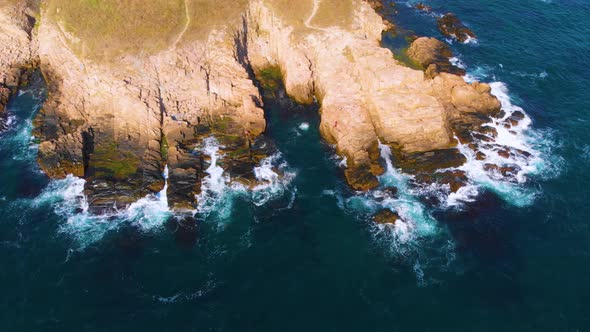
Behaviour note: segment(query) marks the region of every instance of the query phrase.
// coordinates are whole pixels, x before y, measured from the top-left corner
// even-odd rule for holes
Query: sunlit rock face
[[[50,177],[63,177],[70,173],[87,179],[86,189],[91,205],[98,211],[125,204],[164,187],[162,172],[166,164],[169,170],[169,197],[172,206],[182,210],[195,205],[208,157],[197,152],[205,137],[216,136],[227,151],[224,155],[237,181],[252,180],[250,171],[268,152],[260,141],[266,127],[261,90],[268,75],[280,77],[287,94],[297,102],[307,104],[317,102],[320,106],[322,135],[347,161],[346,178],[354,189],[367,190],[379,184],[375,177],[383,172],[378,149],[379,142],[392,147],[400,161],[433,150],[447,151],[455,145],[455,134],[481,126],[481,119],[499,110],[499,104],[486,84],[467,84],[458,76],[446,73],[427,75],[422,71],[409,68],[395,60],[391,51],[380,46],[381,32],[388,26],[368,2],[359,0],[309,0],[296,2],[284,0],[200,1],[154,1],[147,5],[141,1],[131,1],[123,7],[118,1],[103,1],[91,10],[78,2],[51,0],[45,4],[32,34],[38,39],[38,59],[49,89],[48,100],[36,120],[36,133],[40,140],[39,164]],[[11,42],[18,49],[24,49],[19,43]],[[21,28],[24,37],[31,35]]]
[[[35,67],[36,53],[36,46],[35,41],[32,35],[32,29],[35,23],[35,14],[34,9],[24,3],[16,1],[6,1],[0,3],[0,46],[0,85],[0,131],[6,129],[5,116],[4,109],[11,95],[15,93],[17,88],[27,84],[32,71]]]

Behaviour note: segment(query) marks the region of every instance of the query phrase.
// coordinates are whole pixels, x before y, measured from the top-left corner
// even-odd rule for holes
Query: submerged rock
[[[477,38],[475,34],[467,27],[452,13],[448,13],[442,17],[437,20],[437,24],[440,31],[443,35],[457,40],[460,42],[466,42],[472,39]]]
[[[490,172],[495,172],[501,175],[506,178],[508,178],[516,176],[520,170],[520,168],[516,165],[507,165],[499,166],[495,164],[492,164],[488,163],[484,165],[484,170]]]
[[[432,7],[427,5],[422,2],[420,2],[415,5],[414,4],[414,8],[420,11],[427,12],[425,13],[430,13],[432,11]]]
[[[468,179],[464,171],[458,170],[454,170],[436,174],[439,183],[445,184],[449,186],[451,192],[457,192],[461,188],[467,184]]]

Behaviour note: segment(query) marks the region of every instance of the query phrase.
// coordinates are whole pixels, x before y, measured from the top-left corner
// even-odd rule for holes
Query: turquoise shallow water
[[[521,106],[533,121],[525,137],[543,159],[526,183],[505,187],[502,183],[478,181],[479,198],[459,210],[426,208],[416,193],[406,186],[407,178],[392,169],[381,181],[400,187],[400,199],[384,203],[373,196],[357,196],[347,190],[332,148],[320,142],[316,110],[290,110],[275,104],[268,108],[269,135],[277,144],[287,171],[295,175],[291,181],[254,194],[234,190],[232,195],[217,195],[213,190],[215,213],[203,213],[197,227],[182,227],[158,205],[162,197],[149,197],[132,212],[106,219],[87,217],[76,208],[84,206],[76,179],[49,182],[35,167],[35,146],[30,136],[31,119],[42,99],[39,92],[25,92],[10,102],[11,130],[0,134],[0,290],[0,331],[166,331],[170,330],[211,331],[408,331],[589,331],[590,285],[585,281],[590,271],[589,178],[590,72],[590,4],[584,1],[498,0],[453,1],[431,0],[435,13],[454,12],[478,34],[478,44],[453,44],[453,48],[470,75],[489,82],[503,82],[513,105]],[[402,211],[414,223],[410,229],[392,232],[376,229],[365,221],[383,203]],[[417,13],[401,1],[395,19],[399,25],[423,35],[439,36],[432,16]],[[398,38],[386,37],[385,44],[394,49],[401,47]]]

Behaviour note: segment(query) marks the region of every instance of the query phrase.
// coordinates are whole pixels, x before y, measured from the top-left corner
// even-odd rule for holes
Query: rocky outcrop
[[[465,75],[465,71],[451,64],[450,59],[453,55],[453,54],[449,46],[435,38],[421,37],[413,41],[407,51],[408,57],[421,66],[425,71],[425,73],[428,78],[432,78],[442,72],[446,72],[461,76]]]
[[[477,38],[475,34],[467,27],[452,13],[449,13],[437,19],[438,28],[443,35],[457,40],[460,42],[466,42],[473,39]]]
[[[423,3],[424,2],[420,2],[416,4],[415,3],[414,8],[420,11],[427,12],[425,13],[430,13],[432,11],[432,7]]]
[[[379,225],[395,225],[396,222],[400,219],[398,214],[388,209],[384,209],[375,214],[373,218],[374,222]]]
[[[87,179],[86,190],[92,210],[98,212],[126,205],[149,193],[161,190],[165,184],[161,174],[167,164],[169,171],[168,199],[174,209],[194,208],[210,156],[202,151],[204,139],[212,134],[221,143],[222,164],[236,181],[252,185],[256,180],[251,170],[270,152],[263,136],[266,126],[263,109],[264,99],[260,90],[266,75],[280,76],[287,94],[301,104],[320,104],[322,136],[347,160],[346,178],[353,188],[365,191],[378,185],[377,176],[384,172],[378,148],[380,142],[393,148],[398,165],[410,170],[417,165],[455,165],[465,161],[456,155],[454,135],[468,141],[471,130],[479,130],[486,118],[499,110],[499,104],[485,84],[466,84],[461,77],[444,72],[434,76],[405,66],[395,60],[391,51],[380,46],[381,35],[386,26],[383,20],[367,2],[359,0],[331,1],[308,0],[294,4],[276,0],[250,0],[241,2],[218,22],[195,28],[203,17],[193,16],[186,2],[186,24],[166,47],[148,54],[126,53],[106,59],[91,58],[85,34],[67,30],[62,17],[46,9],[38,31],[40,65],[49,87],[48,100],[36,120],[36,133],[40,140],[39,164],[50,177],[63,177],[70,173]],[[447,51],[437,43],[434,57],[424,58],[425,63],[438,60]]]
[[[14,94],[19,86],[26,85],[32,71],[35,67],[36,61],[36,47],[33,36],[33,29],[35,22],[35,18],[34,8],[23,1],[10,1],[5,3],[0,3],[0,46],[0,87],[0,131],[5,130],[5,107],[11,95]]]
[[[230,29],[213,33],[206,40],[188,43],[181,48],[165,50],[154,55],[144,57],[132,56],[121,58],[118,63],[98,63],[79,57],[69,49],[68,35],[56,24],[48,21],[41,24],[39,36],[41,66],[50,87],[49,98],[37,119],[39,136],[42,140],[39,155],[40,166],[52,177],[62,177],[70,173],[87,179],[87,192],[92,210],[99,211],[111,208],[114,202],[121,207],[149,193],[161,190],[165,180],[160,176],[166,164],[169,168],[169,198],[172,205],[178,208],[191,208],[199,190],[207,156],[194,152],[207,135],[219,134],[222,144],[247,151],[251,142],[265,130],[265,123],[259,93],[242,64],[234,44],[226,43],[234,38]]]
[[[380,46],[380,37],[384,27],[381,19],[366,3],[356,2],[352,26],[347,29],[338,26],[326,27],[309,25],[304,38],[296,38],[293,27],[286,24],[266,6],[264,1],[254,1],[250,9],[248,25],[257,27],[248,35],[250,62],[255,69],[270,65],[279,66],[284,74],[287,92],[298,100],[307,101],[313,93],[321,105],[321,132],[325,139],[336,146],[338,153],[346,157],[348,162],[347,179],[355,189],[366,189],[377,185],[375,178],[382,170],[370,156],[369,149],[379,141],[393,147],[401,159],[418,153],[441,149],[450,149],[455,143],[453,137],[456,131],[463,131],[476,128],[479,122],[500,109],[500,104],[489,92],[489,86],[482,84],[466,84],[459,75],[441,74],[432,79],[425,76],[423,72],[408,68],[397,62],[390,51]]]

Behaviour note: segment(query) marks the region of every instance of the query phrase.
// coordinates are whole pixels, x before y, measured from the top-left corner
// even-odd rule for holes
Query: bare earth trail
[[[310,24],[316,15],[320,5],[321,1],[322,0],[313,0],[313,7],[312,11],[310,15],[304,23],[304,25],[308,28],[317,30],[322,31],[328,31],[328,29],[324,28],[315,27]]]
[[[189,0],[184,0],[185,14],[186,18],[186,22],[184,27],[170,47],[170,50],[174,50],[188,29],[191,23],[191,19],[189,11],[189,3],[188,5]]]

